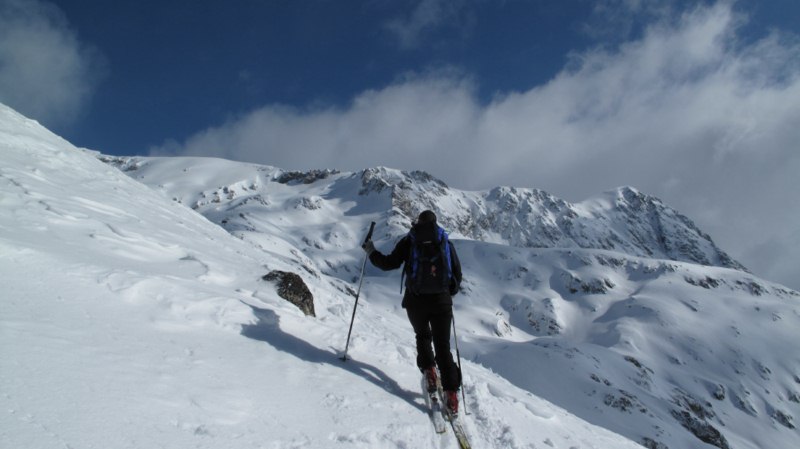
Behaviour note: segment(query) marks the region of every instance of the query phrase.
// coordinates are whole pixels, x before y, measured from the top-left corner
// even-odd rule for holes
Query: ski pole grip
[[[371,240],[372,235],[376,224],[373,220],[371,223],[369,231],[364,241],[364,244],[370,240]]]

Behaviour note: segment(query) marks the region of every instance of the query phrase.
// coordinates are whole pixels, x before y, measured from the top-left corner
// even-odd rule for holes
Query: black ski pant
[[[450,328],[453,316],[452,306],[442,307],[407,307],[407,313],[416,336],[417,360],[417,366],[422,370],[432,367],[435,363],[438,367],[441,375],[442,389],[457,391],[461,383],[461,377],[457,366],[453,358],[450,348]]]

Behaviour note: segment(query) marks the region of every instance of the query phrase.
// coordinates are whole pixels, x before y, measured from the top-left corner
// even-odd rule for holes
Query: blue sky
[[[96,50],[102,78],[79,120],[73,121],[62,132],[87,146],[117,153],[141,153],[167,139],[182,139],[203,128],[219,123],[230,115],[243,113],[266,104],[276,103],[304,107],[344,105],[366,89],[382,89],[409,72],[424,73],[433,70],[457,70],[475,79],[481,97],[485,100],[500,92],[528,89],[551,78],[563,68],[570,52],[593,43],[584,28],[591,25],[593,10],[589,1],[568,2],[360,1],[128,1],[79,0],[54,2],[66,16],[69,25],[83,44]]]
[[[38,120],[76,145],[112,154],[216,156],[294,169],[333,168],[353,170],[379,165],[428,171],[458,189],[486,189],[500,184],[539,188],[576,202],[622,184],[659,197],[691,218],[733,256],[760,275],[800,289],[800,185],[796,180],[800,165],[800,3],[795,0],[632,0],[564,1],[414,0],[200,1],[0,0],[0,101]]]
[[[243,1],[225,2],[202,0],[153,1],[55,0],[47,14],[58,17],[53,26],[75,37],[91,72],[91,95],[71,114],[44,119],[75,143],[116,154],[140,154],[168,139],[182,139],[228,118],[270,103],[306,107],[346,104],[366,89],[381,89],[410,72],[423,73],[433,70],[455,70],[472,79],[481,102],[501,93],[528,90],[547,81],[565,68],[571,54],[596,46],[612,46],[633,38],[664,8],[671,8],[673,15],[701,2],[591,1],[464,0],[370,1],[305,0],[297,1]],[[761,35],[770,27],[788,27],[800,22],[800,6],[790,0],[762,0],[736,5],[750,14],[750,34]],[[36,1],[4,0],[22,6],[49,3]]]

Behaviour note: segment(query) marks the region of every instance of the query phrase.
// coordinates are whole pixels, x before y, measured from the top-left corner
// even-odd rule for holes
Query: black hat
[[[437,218],[434,212],[430,210],[426,210],[419,214],[419,216],[417,222],[418,224],[431,223],[436,223]]]

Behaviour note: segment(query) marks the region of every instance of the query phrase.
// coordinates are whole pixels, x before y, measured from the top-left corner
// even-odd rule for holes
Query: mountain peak
[[[598,198],[587,200],[583,204],[595,213],[615,217],[616,221],[631,224],[625,229],[619,231],[627,234],[630,239],[646,250],[646,255],[650,257],[659,253],[666,255],[668,259],[698,263],[703,265],[727,267],[747,271],[745,267],[716,246],[710,236],[704,232],[689,218],[667,205],[659,198],[645,194],[631,186],[623,186],[605,193]]]
[[[427,185],[436,186],[439,188],[448,188],[445,183],[427,172],[418,170],[410,171],[406,171],[380,166],[379,167],[369,168],[362,171],[361,176],[365,186],[369,184],[379,184],[385,186],[397,186],[406,187],[413,184],[414,185],[423,186]]]

